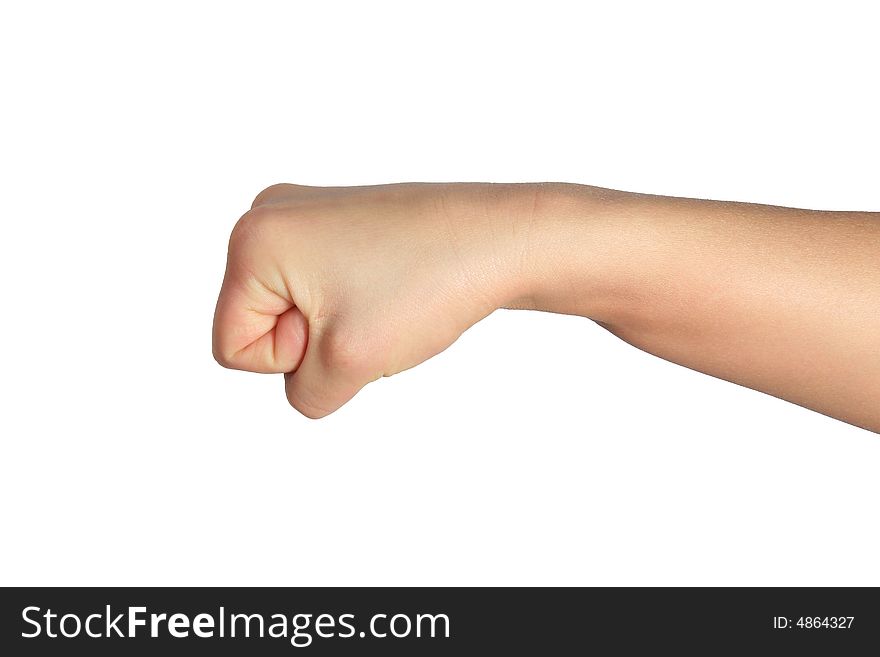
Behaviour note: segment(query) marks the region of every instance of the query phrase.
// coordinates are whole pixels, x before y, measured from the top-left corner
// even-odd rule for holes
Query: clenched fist
[[[317,419],[338,409],[370,381],[412,367],[445,349],[470,326],[515,296],[516,271],[522,262],[520,219],[533,205],[534,190],[526,185],[457,184],[408,184],[367,187],[325,188],[280,184],[264,190],[232,230],[227,267],[215,314],[213,340],[214,357],[225,367],[267,373],[284,373],[288,401],[304,415]]]

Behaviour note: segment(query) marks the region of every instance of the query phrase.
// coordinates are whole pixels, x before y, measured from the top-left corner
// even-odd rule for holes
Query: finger
[[[360,363],[358,358],[352,359],[344,352],[333,350],[332,346],[325,344],[319,338],[309,345],[299,369],[285,374],[285,390],[289,403],[302,414],[313,419],[321,418],[335,411],[355,396],[364,385],[373,379]]]
[[[275,307],[268,303],[260,304],[261,311],[254,310],[253,293],[246,294],[236,287],[230,289],[224,284],[215,314],[213,337],[213,348],[215,359],[224,367],[262,373],[275,373],[295,371],[299,366],[305,352],[308,338],[307,321],[298,308],[282,300],[274,299]]]

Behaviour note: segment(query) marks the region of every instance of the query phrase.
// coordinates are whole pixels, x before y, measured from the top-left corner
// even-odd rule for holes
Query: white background
[[[638,191],[834,209],[880,209],[880,48],[870,3],[729,3],[727,10],[694,4],[447,2],[439,3],[187,3],[6,3],[0,13],[2,71],[0,280],[2,284],[2,423],[0,583],[145,585],[712,584],[880,585],[880,440],[877,435],[640,353],[584,319],[502,310],[473,328],[445,353],[415,369],[371,385],[338,413],[320,422],[304,419],[286,405],[281,377],[225,371],[211,359],[210,328],[230,228],[258,191],[271,183],[362,184],[415,180],[570,181]]]

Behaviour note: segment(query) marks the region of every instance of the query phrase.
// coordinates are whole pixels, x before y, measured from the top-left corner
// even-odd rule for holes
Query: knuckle
[[[278,211],[268,206],[259,206],[248,211],[239,219],[233,228],[230,237],[230,251],[245,247],[261,239],[272,226],[278,223]]]
[[[347,378],[362,379],[367,376],[371,367],[371,351],[367,340],[353,332],[338,328],[323,333],[320,343],[320,356],[323,366],[329,370],[344,373]]]
[[[277,183],[279,184],[274,184],[262,190],[254,199],[251,206],[252,209],[259,207],[274,200],[286,195],[291,186],[291,185],[284,183]]]

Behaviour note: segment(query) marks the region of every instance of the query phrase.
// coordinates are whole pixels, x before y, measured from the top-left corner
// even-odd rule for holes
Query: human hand
[[[515,275],[522,253],[519,220],[532,206],[529,185],[449,184],[415,184],[324,188],[281,184],[265,189],[235,226],[230,239],[227,267],[215,314],[212,347],[217,361],[226,367],[264,373],[284,373],[287,398],[298,411],[313,419],[337,410],[369,382],[416,365],[445,349],[469,327],[515,296]]]

